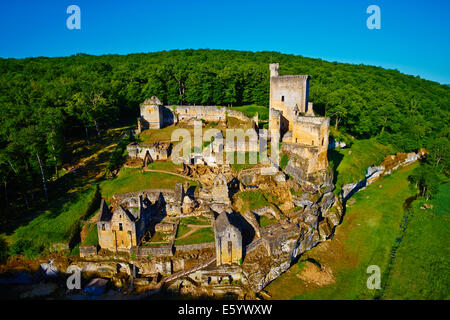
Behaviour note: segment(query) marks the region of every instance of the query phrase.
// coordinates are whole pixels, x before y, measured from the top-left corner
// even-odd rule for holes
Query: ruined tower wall
[[[227,235],[219,236],[218,243],[216,243],[216,255],[218,258],[217,265],[226,264],[238,263],[242,256],[242,247],[241,243],[242,243],[241,235],[235,232],[231,232]]]
[[[188,119],[192,119],[192,118],[200,120],[217,122],[221,121],[225,121],[226,115],[226,108],[215,106],[173,106],[172,109],[178,120],[178,121],[182,121]]]
[[[141,106],[140,115],[141,113],[141,118],[145,120],[148,124],[148,128],[151,129],[158,129],[162,127],[163,121],[163,112],[161,107],[157,105],[145,105],[145,104]],[[145,129],[147,128],[143,128],[141,129]]]
[[[308,102],[309,76],[301,75],[288,75],[286,76],[275,76],[270,78],[270,108],[282,111],[284,116],[289,122],[289,130],[292,130],[295,115],[294,111],[297,106],[298,112],[307,112]]]
[[[111,227],[111,223],[109,222],[98,222],[97,226],[98,234],[98,238],[99,244],[101,248],[115,250],[116,246],[115,236],[115,232]],[[102,229],[104,228],[105,230]]]
[[[324,146],[328,149],[329,122],[329,118],[321,117],[297,117],[294,122],[292,132],[292,142],[302,144],[314,146]]]
[[[257,116],[251,119],[242,112],[237,110],[233,110],[226,107],[214,106],[171,106],[169,107],[177,120],[181,121],[194,118],[194,119],[214,122],[225,121],[227,117],[232,117],[236,118],[241,121],[248,122],[257,122]]]

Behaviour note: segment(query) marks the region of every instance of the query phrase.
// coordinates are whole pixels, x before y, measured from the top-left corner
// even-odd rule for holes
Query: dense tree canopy
[[[7,203],[13,197],[27,200],[34,185],[41,184],[44,191],[46,179],[57,173],[62,161],[64,143],[68,138],[83,137],[88,141],[92,135],[101,135],[102,130],[125,118],[132,119],[137,117],[139,103],[153,95],[157,95],[165,104],[200,104],[234,106],[253,104],[269,106],[269,63],[279,62],[281,74],[311,74],[310,89],[310,98],[317,113],[330,116],[335,127],[358,138],[378,137],[381,142],[392,144],[402,151],[411,151],[420,147],[430,147],[433,151],[433,162],[448,165],[448,134],[444,132],[449,121],[450,90],[449,86],[377,67],[326,62],[322,60],[270,52],[249,52],[214,50],[176,50],[144,54],[91,56],[82,54],[61,58],[0,59],[0,174],[4,191],[3,202]]]

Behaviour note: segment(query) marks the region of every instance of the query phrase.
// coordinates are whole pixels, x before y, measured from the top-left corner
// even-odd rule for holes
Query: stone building
[[[138,120],[138,132],[147,129],[158,129],[162,127],[163,119],[163,110],[161,101],[155,96],[152,96],[151,98],[144,101],[140,108],[140,117]]]
[[[164,161],[169,159],[171,148],[171,143],[165,142],[157,142],[149,145],[145,144],[132,143],[127,146],[127,150],[129,158],[142,159],[144,162],[144,166],[151,162],[156,161],[162,160]]]
[[[100,217],[97,223],[98,236],[99,244],[102,249],[115,250],[126,250],[137,245],[144,234],[147,228],[150,218],[150,202],[140,194],[139,196],[125,199],[118,206],[112,210],[108,207],[104,199],[102,199],[100,211]]]
[[[241,263],[243,255],[242,243],[242,235],[240,225],[235,216],[235,214],[223,211],[215,218],[213,226],[214,226],[214,230],[216,247],[216,262],[217,266],[225,264]]]
[[[280,76],[278,70],[279,64],[270,64],[270,100],[269,123],[269,129],[279,132],[283,142],[283,148],[304,160],[303,162],[308,164],[304,173],[308,174],[326,169],[328,165],[327,156],[329,133],[329,117],[318,117],[314,116],[312,105],[308,100],[309,92],[309,83],[310,77],[306,75],[288,75]]]

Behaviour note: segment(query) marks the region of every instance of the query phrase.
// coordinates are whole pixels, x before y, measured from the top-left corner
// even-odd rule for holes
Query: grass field
[[[24,254],[29,257],[36,256],[50,247],[54,243],[61,242],[68,243],[76,234],[80,232],[80,220],[87,219],[99,208],[99,196],[95,187],[93,186],[87,191],[74,195],[72,199],[64,204],[61,208],[57,209],[48,210],[43,213],[26,225],[17,228],[9,238],[10,248],[12,254]]]
[[[194,181],[185,179],[171,174],[150,172],[144,172],[139,169],[127,168],[122,168],[119,173],[118,176],[112,179],[101,181],[100,186],[102,196],[109,200],[115,194],[134,192],[141,190],[154,188],[173,189],[178,182],[188,182],[190,186],[196,186],[199,184]]]
[[[363,178],[368,167],[373,165],[377,165],[381,163],[387,155],[395,153],[395,150],[390,146],[386,146],[379,143],[374,139],[368,139],[364,140],[355,140],[350,148],[328,150],[328,158],[330,165],[334,170],[335,174],[335,178],[336,192],[340,191],[342,186],[345,184],[357,182]]]
[[[246,116],[250,118],[254,117],[257,113],[260,120],[268,120],[269,118],[269,108],[263,106],[253,105],[255,104],[251,105],[247,105],[243,106],[231,107],[230,109],[239,111],[243,112]]]
[[[269,218],[265,216],[260,216],[258,220],[260,228],[261,227],[265,227],[273,224],[277,222],[277,219],[273,218]]]
[[[147,129],[143,131],[139,134],[139,139],[140,143],[145,144],[151,144],[162,141],[167,142],[171,142],[173,132],[177,129],[181,129],[188,130],[191,137],[194,137],[194,128],[192,124],[180,123],[175,125],[175,124],[159,129]],[[220,127],[217,122],[205,122],[202,127],[202,133],[204,134],[206,130],[211,129],[216,129],[221,130],[223,137],[226,138],[226,129],[243,129],[244,131],[251,128],[251,123],[242,121],[234,117],[227,117],[226,127]],[[250,106],[244,107],[237,107],[236,110],[243,108],[247,110],[258,110],[263,109],[267,110],[267,116],[268,114],[268,109],[264,107]]]
[[[189,224],[194,225],[209,225],[211,224],[211,220],[208,219],[200,216],[201,217],[187,217],[181,218],[180,223],[180,225],[185,225]]]
[[[86,237],[82,243],[82,245],[91,246],[93,245],[96,246],[98,245],[98,236],[97,225],[96,223],[92,223],[88,225],[89,229],[89,232]]]
[[[259,154],[256,152],[226,152],[225,154],[225,158],[224,160],[228,163],[230,163],[231,168],[237,173],[243,170],[252,168],[259,164]],[[252,161],[249,160],[252,159]]]
[[[256,190],[254,191],[244,191],[237,194],[236,196],[240,198],[242,203],[242,205],[241,212],[245,212],[245,211],[258,209],[267,206],[271,205],[270,204],[266,197],[265,193],[261,190]]]
[[[434,208],[422,209],[425,201],[420,199],[412,203],[412,215],[401,244],[397,251],[388,285],[382,297],[386,299],[450,299],[450,250],[448,244],[450,237],[450,182],[440,186],[439,191],[435,198],[428,202]]]
[[[380,294],[379,290],[369,290],[365,284],[369,275],[365,272],[370,265],[379,265],[382,275],[390,260],[391,249],[401,231],[401,222],[405,213],[403,206],[405,200],[415,194],[416,190],[411,190],[407,178],[417,164],[399,169],[391,175],[383,178],[354,195],[355,202],[348,206],[342,224],[337,227],[334,238],[317,246],[304,254],[296,265],[292,266],[288,271],[275,280],[266,288],[274,299],[372,299]],[[308,259],[320,265],[323,270],[330,270],[332,282],[325,285],[320,285],[315,282],[301,279]]]
[[[175,240],[175,245],[200,244],[198,243],[202,243],[211,242],[215,241],[214,234],[212,227],[209,227],[205,228],[201,228],[194,232],[190,235],[185,238],[179,240]]]
[[[183,224],[181,224],[178,226],[177,235],[176,233],[176,238],[179,238],[188,233],[191,229],[191,228]]]
[[[183,167],[180,165],[175,164],[171,161],[156,161],[149,163],[147,167],[148,169],[157,170],[162,170],[172,172],[178,172]]]

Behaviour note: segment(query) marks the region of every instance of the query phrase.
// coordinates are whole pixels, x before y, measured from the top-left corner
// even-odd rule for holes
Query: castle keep
[[[309,174],[324,170],[328,167],[327,155],[329,132],[329,117],[314,117],[313,104],[308,101],[309,93],[309,83],[310,77],[307,75],[288,75],[280,76],[278,70],[280,64],[270,64],[270,95],[269,128],[272,132],[277,131],[283,142],[283,150],[298,157],[298,161],[303,163],[305,170],[304,174]]]

